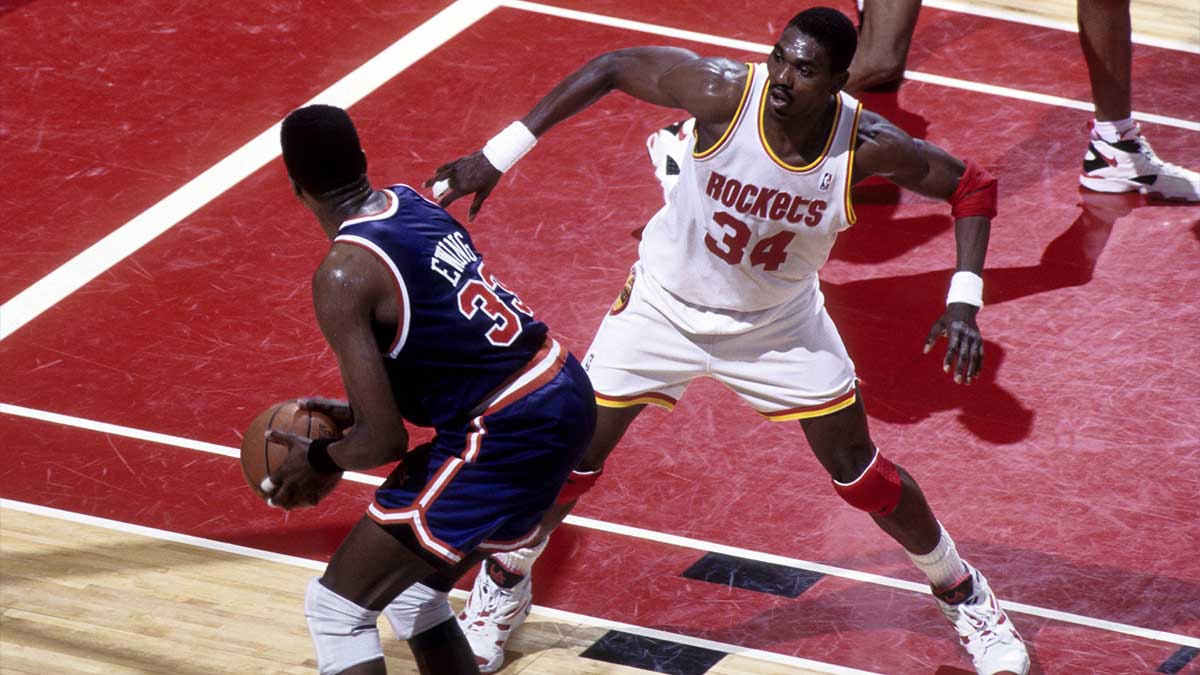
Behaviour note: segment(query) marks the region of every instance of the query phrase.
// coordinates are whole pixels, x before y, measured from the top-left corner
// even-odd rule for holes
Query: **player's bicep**
[[[392,393],[391,385],[374,331],[372,318],[379,303],[388,301],[387,294],[394,293],[393,287],[374,266],[382,266],[368,254],[342,251],[326,260],[314,277],[314,306],[320,328],[337,359],[348,399],[355,416],[356,427],[378,433],[384,438],[402,433],[403,423]]]
[[[883,177],[908,190],[933,198],[946,199],[952,195],[964,167],[962,163],[937,146],[922,140],[916,139],[878,115],[864,111],[858,132],[858,145],[853,170],[855,183],[871,176]]]

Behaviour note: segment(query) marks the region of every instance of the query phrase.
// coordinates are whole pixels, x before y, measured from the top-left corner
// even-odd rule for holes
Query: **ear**
[[[849,79],[849,70],[833,75],[833,85],[831,93],[835,94],[843,88]]]

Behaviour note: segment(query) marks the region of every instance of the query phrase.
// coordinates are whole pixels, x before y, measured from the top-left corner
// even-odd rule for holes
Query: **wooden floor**
[[[1131,22],[1136,40],[1141,37],[1185,43],[1200,47],[1200,4],[1194,0],[1132,0],[1130,7]],[[959,0],[958,4],[974,6],[983,9],[1002,10],[1034,18],[1075,24],[1077,0]]]
[[[304,587],[317,572],[300,567],[9,509],[0,509],[0,672],[6,675],[143,674],[181,675],[246,674],[312,674],[316,665],[302,611]],[[577,657],[579,653],[603,635],[607,629],[552,620],[534,613],[509,644],[509,660],[502,673],[532,675],[635,675],[644,671]],[[817,672],[730,655],[708,671],[713,675],[813,675]],[[381,622],[389,673],[416,674],[407,646],[391,638],[385,622]]]

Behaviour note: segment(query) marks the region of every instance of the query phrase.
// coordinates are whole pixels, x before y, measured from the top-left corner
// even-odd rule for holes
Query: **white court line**
[[[277,123],[200,175],[0,306],[0,341],[185,218],[279,155]],[[580,21],[753,52],[770,53],[767,45],[518,0],[458,0],[310,101],[348,107],[500,5]],[[923,82],[1091,112],[1092,103],[906,70],[906,77]],[[1200,129],[1199,122],[1134,111],[1133,116],[1144,121],[1196,131]]]
[[[945,0],[924,0],[922,4],[926,7],[974,15],[1075,33],[1079,33],[1077,23],[1043,17],[1005,9],[979,6]],[[1194,43],[1155,37],[1133,32],[1131,42],[1171,50],[1200,54],[1200,45]]]
[[[643,22],[611,17],[599,14],[566,9],[522,0],[499,0],[501,6],[549,15],[556,17],[690,41],[699,42],[751,52],[769,54],[773,46],[708,34],[671,28]],[[914,71],[905,71],[905,78],[952,88],[1012,98],[1037,103],[1074,109],[1092,113],[1094,106],[1090,101],[1082,101],[999,86]],[[1200,122],[1134,110],[1133,115],[1138,120],[1200,132]]]
[[[0,509],[8,509],[156,539],[189,545],[209,550],[304,568],[320,572],[326,568],[325,563],[305,558],[275,553],[198,537],[6,499],[0,498]],[[872,672],[843,666],[684,635],[535,605],[533,611],[543,617],[568,621],[578,624],[620,631],[654,639],[664,640],[787,666],[816,670],[833,675],[879,675]],[[464,599],[469,595],[467,591],[455,589],[450,592],[455,598]]]
[[[280,123],[276,123],[234,152],[131,220],[0,306],[0,341],[69,295],[280,155],[279,138]],[[408,67],[473,24],[496,7],[494,0],[457,0],[303,105],[321,103],[348,108]]]
[[[723,554],[921,594],[930,594],[929,586],[923,584],[809,561],[736,547],[578,516],[568,516],[565,522],[570,525],[693,550]],[[34,419],[79,428],[232,457],[240,455],[238,450],[204,442],[14,405],[0,403],[0,413]],[[1010,611],[1172,644],[1200,648],[1200,638],[1142,627],[1021,603],[1001,600],[1003,607]],[[381,485],[383,479],[367,474],[348,472],[343,476],[349,480],[375,486]]]

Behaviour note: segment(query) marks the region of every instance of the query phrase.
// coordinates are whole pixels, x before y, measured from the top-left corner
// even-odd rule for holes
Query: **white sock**
[[[951,587],[954,583],[962,581],[967,573],[966,567],[958,556],[954,543],[944,528],[939,524],[941,535],[938,543],[932,551],[926,554],[918,555],[908,552],[909,557],[919,569],[926,574],[935,589],[943,589]]]
[[[1136,124],[1131,116],[1122,120],[1104,121],[1100,121],[1094,120],[1093,125],[1094,132],[1100,139],[1110,143],[1114,143],[1130,138],[1129,133],[1135,129]]]
[[[528,577],[536,560],[546,548],[549,538],[548,536],[535,546],[508,552],[500,552],[490,555],[490,560],[502,568],[510,575],[522,578]]]

